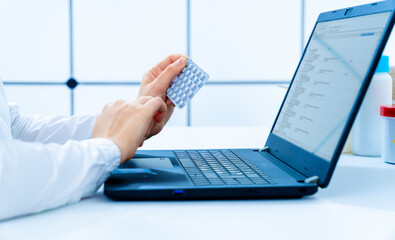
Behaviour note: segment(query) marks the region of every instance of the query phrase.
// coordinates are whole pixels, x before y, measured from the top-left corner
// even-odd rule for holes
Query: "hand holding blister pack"
[[[188,58],[186,65],[182,72],[175,77],[166,92],[168,97],[177,107],[181,109],[191,100],[207,81],[209,77],[209,75]]]

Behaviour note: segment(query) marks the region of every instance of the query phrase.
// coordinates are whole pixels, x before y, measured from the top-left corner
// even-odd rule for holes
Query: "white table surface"
[[[328,188],[319,190],[318,194],[300,199],[272,200],[169,201],[148,201],[120,202],[112,201],[105,197],[101,190],[92,197],[75,204],[42,213],[0,222],[0,239],[143,239],[395,239],[395,166],[383,163],[380,158],[357,157],[352,155],[342,155]],[[264,145],[269,129],[252,127],[234,128],[186,128],[168,127],[158,136],[145,143],[143,149],[196,148],[258,148]]]

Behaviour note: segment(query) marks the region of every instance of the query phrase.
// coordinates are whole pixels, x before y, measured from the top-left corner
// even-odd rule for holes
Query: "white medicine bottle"
[[[382,123],[380,117],[380,105],[392,105],[392,79],[388,73],[389,71],[389,57],[383,55],[380,60],[363,101],[353,126],[352,147],[353,154],[367,156],[381,156],[381,139]]]

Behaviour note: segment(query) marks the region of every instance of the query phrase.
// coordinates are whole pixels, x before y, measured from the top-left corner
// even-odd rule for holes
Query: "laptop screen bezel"
[[[315,155],[292,143],[274,134],[273,131],[290,89],[289,87],[282,103],[271,130],[265,146],[269,148],[269,153],[301,173],[307,177],[318,176],[319,178],[318,185],[325,188],[329,183],[331,177],[346,140],[359,109],[370,82],[381,56],[394,24],[394,15],[395,1],[391,0],[369,4],[322,13],[319,16],[308,42],[307,43],[297,68],[290,84],[291,87],[311,40],[313,34],[318,23],[355,17],[385,12],[390,12],[390,16],[384,31],[383,36],[373,57],[371,63],[352,108],[343,130],[341,136],[330,161],[324,159]]]

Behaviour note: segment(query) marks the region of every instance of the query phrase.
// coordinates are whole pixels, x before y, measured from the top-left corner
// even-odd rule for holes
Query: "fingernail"
[[[167,97],[166,101],[166,105],[168,105],[168,106],[174,103],[169,99]]]
[[[160,122],[164,119],[165,115],[165,112],[157,112],[154,116],[155,121],[159,123]]]
[[[177,62],[177,63],[179,66],[183,66],[185,64],[186,60],[184,57],[181,57]]]

